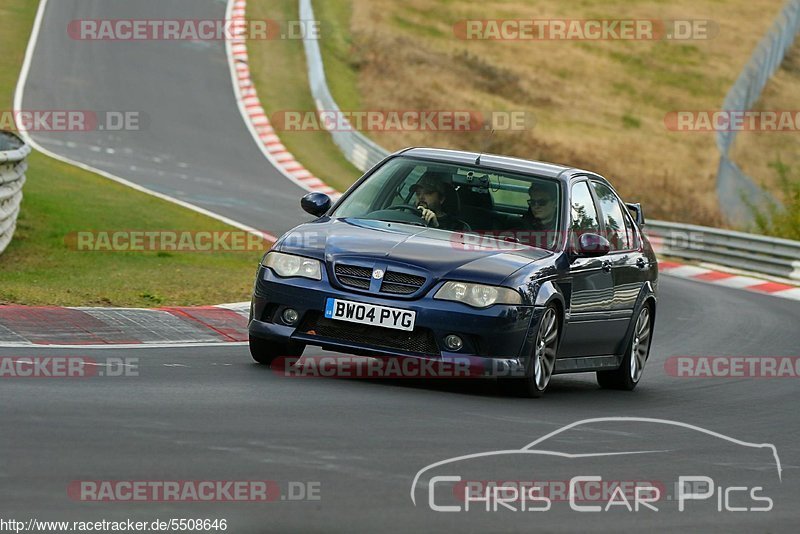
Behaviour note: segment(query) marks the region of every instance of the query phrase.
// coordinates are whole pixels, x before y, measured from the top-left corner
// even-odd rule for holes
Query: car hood
[[[444,278],[498,284],[513,273],[532,262],[551,255],[551,251],[476,236],[403,224],[363,219],[322,219],[315,222],[301,225],[284,235],[276,245],[276,250],[315,258],[330,264],[347,259],[373,260],[377,263],[400,264],[426,270],[439,280]]]

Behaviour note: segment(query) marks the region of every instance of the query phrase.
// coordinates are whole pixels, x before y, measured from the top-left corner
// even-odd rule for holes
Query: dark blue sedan
[[[497,377],[512,393],[538,397],[545,391],[554,373],[595,372],[601,387],[631,390],[637,386],[649,355],[656,309],[658,262],[641,228],[644,223],[641,205],[623,203],[608,181],[595,173],[573,168],[494,155],[415,147],[391,155],[364,175],[335,204],[323,193],[309,193],[300,203],[315,219],[284,234],[260,262],[253,295],[249,328],[251,354],[257,362],[269,364],[279,357],[300,355],[308,344],[339,352],[383,358],[409,358],[442,362],[466,362],[482,375]]]

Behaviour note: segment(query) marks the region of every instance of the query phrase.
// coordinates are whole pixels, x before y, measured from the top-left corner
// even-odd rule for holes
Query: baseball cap
[[[410,187],[410,192],[415,193],[419,188],[427,190],[436,191],[443,195],[446,193],[447,184],[450,182],[450,176],[448,173],[441,171],[426,171],[419,179],[417,182]]]

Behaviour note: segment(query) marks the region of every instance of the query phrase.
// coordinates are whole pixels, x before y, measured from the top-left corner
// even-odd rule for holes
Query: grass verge
[[[248,300],[255,268],[261,252],[224,252],[202,253],[174,252],[81,252],[71,249],[66,240],[68,233],[89,230],[151,230],[168,231],[235,230],[220,222],[39,154],[30,155],[22,208],[15,237],[0,258],[0,304],[129,306],[148,307],[167,305],[197,305]],[[3,30],[0,34],[0,110],[11,110],[13,94],[38,5],[31,0],[5,0],[0,7]]]
[[[750,207],[755,216],[755,227],[758,232],[767,235],[789,239],[800,240],[800,180],[788,165],[779,159],[770,163],[770,167],[774,169],[777,176],[778,186],[780,194],[781,205],[772,203],[761,209],[751,204]]]

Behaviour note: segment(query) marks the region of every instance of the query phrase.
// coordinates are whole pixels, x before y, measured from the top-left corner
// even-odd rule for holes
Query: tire
[[[503,379],[503,385],[508,393],[517,396],[533,398],[539,398],[544,394],[552,376],[557,356],[560,324],[558,311],[555,306],[551,305],[545,309],[539,322],[535,344],[530,357],[525,364],[526,377],[522,378],[511,378]]]
[[[649,304],[645,304],[641,309],[634,325],[634,331],[624,357],[620,365],[616,370],[608,371],[600,371],[596,372],[598,384],[603,388],[632,391],[638,384],[641,379],[650,350],[652,337],[652,312]]]
[[[253,359],[260,364],[269,365],[278,357],[299,357],[303,352],[305,345],[294,343],[283,343],[275,342],[249,335],[249,342],[250,352]]]

